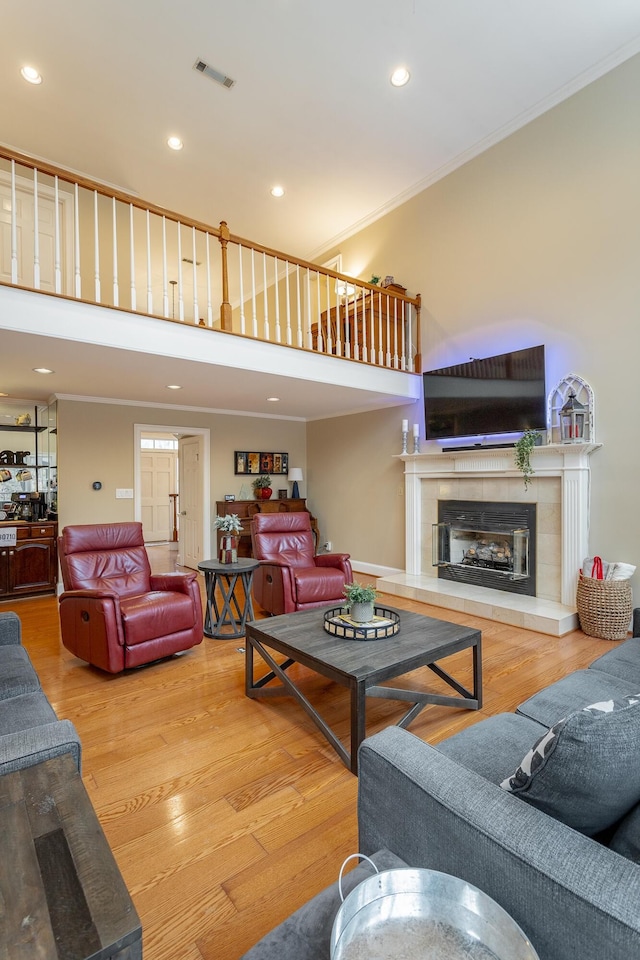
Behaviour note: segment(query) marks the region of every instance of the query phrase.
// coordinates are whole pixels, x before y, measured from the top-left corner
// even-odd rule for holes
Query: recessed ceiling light
[[[410,72],[404,67],[398,67],[393,72],[390,78],[390,83],[398,88],[407,84],[410,78]]]
[[[21,70],[21,74],[24,79],[30,83],[36,85],[42,83],[42,77],[38,71],[34,67],[28,66],[24,66]]]
[[[32,368],[34,373],[35,372],[36,372],[40,374],[52,374],[56,372],[51,369],[42,367],[43,368]]]
[[[266,398],[268,402],[279,402],[281,398],[277,397],[273,396],[274,397],[268,397]]]
[[[167,144],[172,150],[177,151],[181,150],[183,147],[183,142],[178,136],[172,136],[167,139]]]
[[[9,394],[5,392],[0,392],[0,396],[2,397],[6,397],[10,395]]]
[[[167,385],[167,389],[176,390],[182,389],[182,386],[180,385]]]
[[[285,191],[283,187],[279,185],[276,185],[271,188],[270,192],[272,196],[276,198],[280,198],[284,195]]]

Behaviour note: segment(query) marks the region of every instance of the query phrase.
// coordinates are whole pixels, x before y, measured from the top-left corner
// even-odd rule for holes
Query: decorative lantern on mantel
[[[548,419],[551,434],[550,439],[551,443],[578,443],[595,442],[595,432],[594,428],[595,412],[594,394],[589,384],[577,375],[568,375],[560,381],[550,394],[548,400]]]
[[[567,400],[561,409],[561,430],[563,443],[571,443],[584,442],[585,432],[585,424],[586,406],[578,401],[575,393],[571,391]]]

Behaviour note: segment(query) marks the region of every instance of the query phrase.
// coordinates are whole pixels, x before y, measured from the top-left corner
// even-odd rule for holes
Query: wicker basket
[[[630,580],[600,580],[580,575],[577,590],[577,610],[581,629],[589,636],[610,640],[623,640],[627,638],[632,612],[632,593]]]

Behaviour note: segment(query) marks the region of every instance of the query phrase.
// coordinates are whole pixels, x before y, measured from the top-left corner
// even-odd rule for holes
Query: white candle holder
[[[417,435],[414,435],[414,447],[413,452],[414,454],[418,454],[420,453],[419,438]]]
[[[407,454],[408,450],[407,451],[408,435],[408,431],[402,431],[402,454]]]

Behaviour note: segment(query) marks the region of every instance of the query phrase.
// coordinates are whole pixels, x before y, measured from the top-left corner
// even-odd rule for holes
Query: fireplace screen
[[[432,546],[432,563],[439,568],[439,576],[446,578],[503,590],[531,595],[535,594],[532,531],[535,535],[535,505],[504,503],[485,503],[473,501],[440,501],[439,506],[439,522],[433,525]]]

